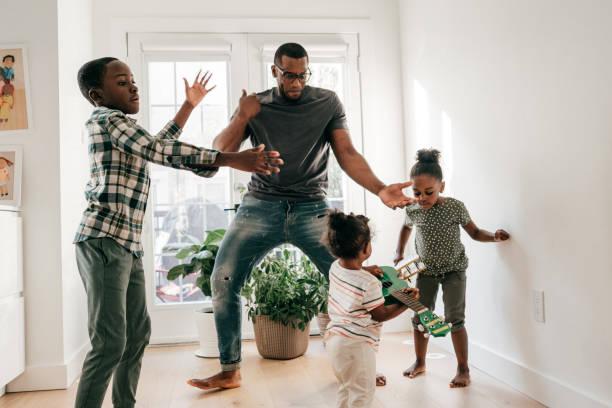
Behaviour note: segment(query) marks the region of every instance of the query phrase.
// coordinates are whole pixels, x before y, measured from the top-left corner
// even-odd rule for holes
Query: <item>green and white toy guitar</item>
[[[398,276],[398,272],[395,268],[388,266],[382,266],[383,276],[381,279],[383,288],[383,294],[386,304],[400,302],[404,304],[414,311],[415,311],[419,319],[420,323],[417,327],[427,338],[430,334],[435,337],[443,337],[451,331],[452,323],[446,323],[443,318],[438,316],[413,297],[403,290],[410,287],[407,282]]]

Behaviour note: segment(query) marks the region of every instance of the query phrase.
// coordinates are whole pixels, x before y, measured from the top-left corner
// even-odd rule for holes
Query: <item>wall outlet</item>
[[[545,312],[544,291],[534,290],[532,292],[532,305],[534,316],[535,322],[545,323]]]

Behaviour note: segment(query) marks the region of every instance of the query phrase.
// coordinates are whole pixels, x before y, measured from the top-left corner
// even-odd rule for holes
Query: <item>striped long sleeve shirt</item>
[[[141,231],[148,197],[150,182],[148,162],[179,169],[189,170],[202,177],[211,177],[219,170],[215,167],[202,168],[201,165],[212,165],[215,161],[218,151],[196,147],[177,140],[182,130],[174,121],[170,121],[156,136],[150,134],[122,112],[104,107],[96,107],[87,122],[90,171],[90,179],[85,188],[86,208],[74,239],[74,243],[93,238],[110,237],[138,257],[142,256]]]
[[[370,311],[383,304],[384,300],[382,293],[382,284],[376,277],[364,270],[352,270],[343,268],[337,259],[332,265],[329,272],[330,282],[328,309],[330,320],[328,332],[342,335],[353,338],[362,339],[370,344],[376,349],[378,346],[382,324],[372,319]]]

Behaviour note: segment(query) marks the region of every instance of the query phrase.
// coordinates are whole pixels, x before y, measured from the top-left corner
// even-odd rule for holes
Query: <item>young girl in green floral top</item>
[[[466,270],[469,263],[460,239],[460,226],[475,240],[483,242],[495,242],[508,240],[511,236],[501,228],[494,233],[478,228],[471,218],[464,204],[457,199],[440,196],[445,187],[442,170],[439,163],[440,151],[433,149],[424,149],[417,152],[417,162],[411,169],[411,177],[416,203],[406,208],[406,220],[400,232],[394,263],[399,263],[403,258],[404,248],[413,228],[416,229],[415,243],[417,252],[427,269],[418,276],[416,285],[420,292],[420,300],[427,308],[434,309],[439,286],[442,286],[444,306],[446,321],[452,323],[452,340],[458,363],[456,376],[450,382],[450,387],[464,387],[469,385],[470,381],[468,362],[468,341],[466,329],[464,325],[465,310]],[[420,331],[414,330],[416,362],[405,371],[403,375],[413,378],[425,372],[425,362],[428,340]],[[419,322],[413,318],[413,326]]]

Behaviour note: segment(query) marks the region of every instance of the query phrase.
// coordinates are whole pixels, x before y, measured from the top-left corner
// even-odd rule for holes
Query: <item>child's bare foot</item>
[[[386,384],[386,378],[383,374],[377,373],[376,376],[376,386],[385,386]]]
[[[412,379],[424,373],[425,373],[426,369],[425,363],[418,360],[416,362],[403,372],[403,375]]]
[[[223,371],[210,377],[202,379],[191,379],[187,381],[188,384],[194,387],[198,388],[202,390],[209,390],[218,388],[225,389],[238,388],[241,384],[241,376],[239,370],[235,370],[233,371]]]
[[[461,388],[469,386],[469,385],[471,381],[469,372],[469,368],[459,368],[458,367],[456,376],[455,376],[448,385],[452,388]]]

